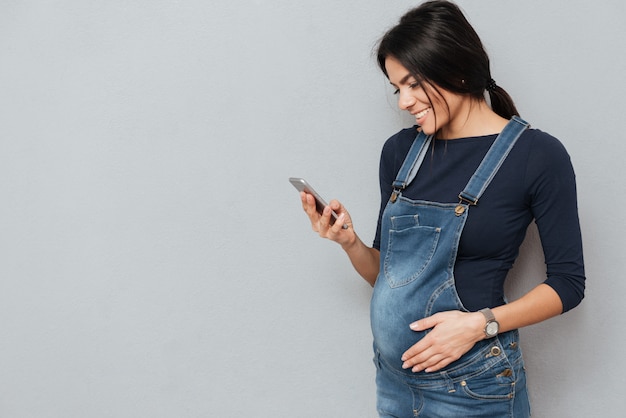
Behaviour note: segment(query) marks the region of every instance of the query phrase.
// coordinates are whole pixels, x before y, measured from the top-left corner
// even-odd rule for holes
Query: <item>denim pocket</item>
[[[417,215],[392,217],[387,251],[384,262],[384,273],[390,287],[399,287],[410,283],[420,276],[431,260],[435,252],[441,231],[439,227],[425,226],[420,226]]]
[[[515,386],[517,378],[517,370],[508,361],[504,361],[483,373],[464,380],[460,384],[463,393],[474,399],[485,400],[508,400],[513,398],[515,393]]]

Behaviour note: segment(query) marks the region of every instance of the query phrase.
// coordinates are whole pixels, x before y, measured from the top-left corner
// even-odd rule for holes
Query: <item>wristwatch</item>
[[[486,322],[484,329],[484,331],[486,338],[490,338],[494,337],[498,334],[499,330],[499,324],[496,319],[492,311],[488,308],[484,308],[479,311],[481,313],[485,316]]]

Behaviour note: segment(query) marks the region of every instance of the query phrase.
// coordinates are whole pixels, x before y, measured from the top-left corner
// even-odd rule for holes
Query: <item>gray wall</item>
[[[397,110],[387,82],[376,68],[370,52],[378,38],[415,1],[160,1],[22,1],[1,0],[0,7],[0,411],[1,417],[375,417],[368,306],[371,289],[357,276],[337,246],[314,236],[286,177],[306,176],[326,196],[340,198],[350,209],[361,237],[371,243],[378,209],[377,166],[381,146],[388,136],[412,122]],[[460,2],[491,53],[494,78],[513,95],[524,118],[561,139],[569,150],[577,173],[588,277],[587,297],[578,310],[522,331],[535,417],[618,417],[624,411],[625,283],[622,266],[625,222],[623,113],[626,107],[625,2],[465,0]],[[508,293],[517,295],[542,280],[544,268],[535,232],[531,229]]]

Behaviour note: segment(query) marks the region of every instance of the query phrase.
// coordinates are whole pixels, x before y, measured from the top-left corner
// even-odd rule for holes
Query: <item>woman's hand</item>
[[[410,324],[410,328],[415,331],[431,330],[425,337],[406,351],[401,358],[403,362],[402,368],[406,369],[411,368],[413,372],[418,372],[423,370],[427,372],[434,372],[440,370],[459,358],[473,347],[475,343],[485,338],[484,332],[485,318],[479,311],[470,313],[458,311],[447,311],[438,313]]]
[[[374,285],[379,271],[380,256],[380,252],[376,249],[366,246],[359,238],[353,228],[351,217],[342,204],[336,200],[332,200],[321,215],[316,211],[315,199],[312,195],[305,192],[301,192],[302,207],[309,217],[313,230],[317,232],[321,237],[329,239],[340,244],[343,249],[347,254],[356,271],[372,286]],[[332,226],[330,225],[331,213],[333,209],[338,216],[338,218]]]
[[[352,221],[350,215],[341,203],[336,200],[332,200],[324,209],[321,215],[317,212],[314,196],[305,192],[300,192],[303,208],[310,220],[313,230],[318,233],[321,237],[329,239],[338,243],[343,246],[349,246],[355,242],[356,236],[352,227]],[[332,210],[339,216],[333,225],[330,224]]]
[[[485,318],[480,312],[469,313],[457,311],[447,311],[433,315],[410,324],[411,330],[420,331],[431,330],[425,337],[406,351],[402,357],[403,365],[405,369],[411,368],[414,372],[423,371],[432,372],[437,371],[455,361],[472,348],[475,343],[485,338],[484,334]],[[507,304],[493,308],[492,310],[500,325],[500,333],[538,323],[562,313],[563,306],[560,298],[554,289],[546,284],[542,283],[519,299]]]

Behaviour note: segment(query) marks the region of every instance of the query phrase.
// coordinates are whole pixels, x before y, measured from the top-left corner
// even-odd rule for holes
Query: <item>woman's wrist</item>
[[[485,333],[486,319],[484,315],[479,311],[471,312],[472,319],[471,328],[477,342],[486,339],[487,337]]]
[[[364,246],[354,231],[351,232],[353,232],[346,241],[347,242],[341,242],[340,244],[342,248],[345,252],[349,254],[357,249],[358,249],[359,245],[360,244]]]

